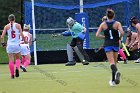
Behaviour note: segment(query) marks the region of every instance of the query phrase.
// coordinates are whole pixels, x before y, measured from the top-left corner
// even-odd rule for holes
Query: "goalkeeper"
[[[80,24],[73,19],[74,18],[69,17],[66,21],[67,26],[68,24],[69,30],[71,33],[72,39],[70,44],[67,44],[67,48],[68,62],[64,65],[68,66],[72,66],[76,64],[76,63],[73,57],[74,57],[73,54],[73,50],[75,51],[83,65],[87,65],[89,64],[88,60],[89,62],[89,58],[87,54],[84,50],[83,47],[83,43],[86,31],[86,28],[85,28]]]

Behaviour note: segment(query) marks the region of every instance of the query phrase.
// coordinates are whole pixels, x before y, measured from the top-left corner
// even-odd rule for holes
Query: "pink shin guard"
[[[16,68],[18,68],[19,70],[20,66],[20,59],[16,59]]]
[[[26,60],[25,56],[22,56],[22,63],[21,63],[23,66]]]
[[[119,53],[123,60],[126,60],[126,57],[123,51],[123,49],[121,49],[120,48]]]
[[[30,65],[30,60],[27,60],[27,58],[23,66],[26,68],[26,67]]]
[[[13,74],[14,76],[14,62],[9,62],[9,67],[11,77]]]

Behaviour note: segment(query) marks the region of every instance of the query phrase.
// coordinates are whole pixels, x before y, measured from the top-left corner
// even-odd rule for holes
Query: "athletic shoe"
[[[19,71],[16,67],[15,74],[16,75],[14,76],[19,77]]]
[[[23,72],[27,72],[26,68],[23,67],[22,71],[23,69]]]
[[[85,60],[81,63],[84,65],[88,65],[90,63],[86,60]]]
[[[140,63],[140,58],[135,61],[133,62],[137,63]]]
[[[13,76],[12,74],[11,79],[14,79],[14,75]]]
[[[26,68],[25,68],[22,66],[19,67],[21,68],[23,72],[27,72]]]
[[[112,88],[113,87],[116,86],[115,82],[111,80],[110,79],[109,84]]]
[[[72,66],[76,65],[76,62],[72,61],[70,61],[66,63],[65,66]]]
[[[120,79],[121,73],[117,71],[115,75],[115,84],[119,84],[120,83]]]

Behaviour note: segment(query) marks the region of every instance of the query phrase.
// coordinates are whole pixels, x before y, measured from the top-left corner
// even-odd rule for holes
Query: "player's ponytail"
[[[10,22],[12,31],[13,31],[13,22]]]
[[[113,19],[115,15],[114,11],[111,9],[107,9],[106,14],[106,15],[108,18],[109,19]]]

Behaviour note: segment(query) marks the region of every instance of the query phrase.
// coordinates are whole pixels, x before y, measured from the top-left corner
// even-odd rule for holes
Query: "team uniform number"
[[[112,30],[109,30],[110,39],[113,39]]]
[[[14,38],[16,37],[15,31],[11,31],[11,37]]]

